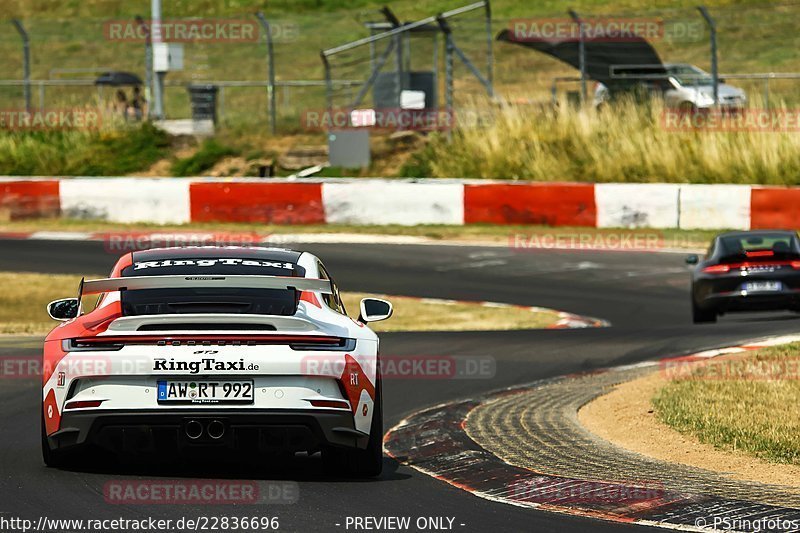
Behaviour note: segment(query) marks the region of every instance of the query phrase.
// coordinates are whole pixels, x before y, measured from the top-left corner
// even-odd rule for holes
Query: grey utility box
[[[361,168],[368,167],[371,161],[369,131],[365,128],[363,129],[339,130],[333,130],[328,133],[329,162],[331,166],[347,168]]]

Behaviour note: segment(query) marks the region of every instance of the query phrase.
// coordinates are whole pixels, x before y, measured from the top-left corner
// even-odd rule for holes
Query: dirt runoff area
[[[588,430],[622,448],[660,460],[687,465],[723,473],[733,479],[800,488],[800,466],[771,463],[748,455],[720,450],[693,437],[679,433],[658,420],[651,404],[651,400],[661,387],[665,386],[669,380],[660,372],[656,371],[647,376],[619,385],[611,392],[598,398],[581,408],[578,414],[579,420]]]

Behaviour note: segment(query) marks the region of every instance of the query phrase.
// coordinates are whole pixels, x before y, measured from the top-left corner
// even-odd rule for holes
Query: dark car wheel
[[[44,464],[49,467],[59,467],[65,464],[63,452],[51,449],[47,438],[44,420],[42,416],[41,423],[41,439],[42,455]]]
[[[383,434],[382,401],[381,381],[380,376],[377,381],[376,394],[369,440],[366,449],[346,449],[330,448],[323,450],[323,460],[326,470],[334,474],[349,477],[376,477],[382,472],[383,454],[382,448]]]
[[[717,312],[714,310],[706,310],[699,308],[693,301],[692,306],[692,315],[694,324],[705,323],[715,323],[717,320]]]

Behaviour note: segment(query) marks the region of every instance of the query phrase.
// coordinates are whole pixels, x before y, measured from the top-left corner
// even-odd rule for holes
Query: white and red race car
[[[365,323],[390,318],[393,306],[385,300],[363,299],[357,322],[347,316],[337,288],[319,259],[310,253],[271,248],[219,247],[158,248],[130,253],[119,258],[108,279],[81,281],[79,297],[54,301],[47,306],[50,317],[63,322],[48,335],[44,344],[42,434],[43,457],[46,465],[57,466],[71,456],[71,452],[97,446],[121,453],[159,453],[162,449],[182,451],[211,447],[257,453],[322,451],[323,460],[338,472],[362,476],[379,475],[382,462],[382,423],[381,380],[378,364],[378,337]],[[100,294],[94,310],[83,313],[80,296]]]

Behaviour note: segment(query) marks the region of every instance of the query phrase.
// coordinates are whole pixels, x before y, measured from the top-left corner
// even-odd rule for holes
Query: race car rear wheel
[[[365,449],[344,449],[330,448],[323,450],[322,456],[325,467],[330,473],[351,477],[375,477],[381,474],[383,458],[382,445],[383,435],[382,400],[382,381],[379,376],[377,380],[375,402],[373,408],[373,414],[368,444]]]
[[[63,453],[51,449],[47,437],[44,419],[42,416],[41,421],[41,439],[42,455],[44,464],[49,467],[59,467],[65,464]]]
[[[693,301],[692,306],[692,311],[693,321],[695,324],[702,323],[715,323],[717,320],[717,312],[714,310],[706,310],[699,308]]]

